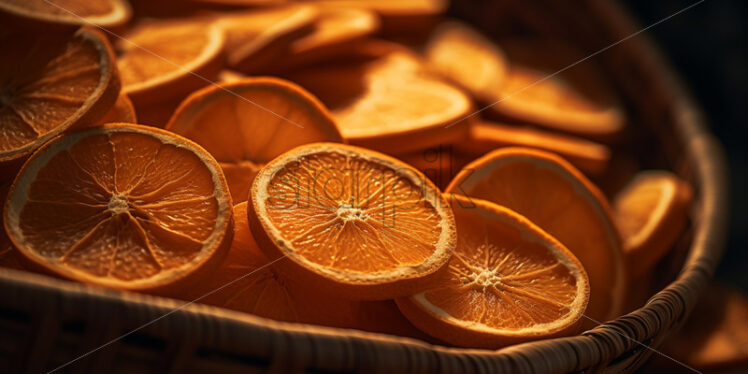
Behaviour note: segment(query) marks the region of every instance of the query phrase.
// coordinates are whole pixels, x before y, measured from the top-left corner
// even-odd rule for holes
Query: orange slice
[[[347,49],[355,43],[377,31],[379,27],[379,20],[374,12],[363,9],[327,7],[322,7],[315,23],[314,31],[292,42],[289,47],[288,53],[293,65],[305,64],[321,60],[345,53]]]
[[[463,23],[453,21],[441,24],[433,33],[426,46],[424,54],[430,68],[466,90],[475,98],[483,103],[490,104],[499,99],[501,95],[501,90],[508,73],[508,61],[502,50],[471,27]]]
[[[458,231],[457,245],[447,271],[426,290],[412,296],[395,300],[401,310],[412,323],[425,332],[452,344],[469,347],[495,348],[525,341],[572,334],[577,331],[589,299],[589,282],[583,266],[562,244],[524,217],[506,208],[482,200],[456,196],[452,204]]]
[[[472,105],[470,100],[462,91],[442,82],[423,71],[422,64],[418,57],[402,49],[390,51],[373,58],[358,58],[321,65],[291,73],[287,76],[319,97],[330,109],[341,129],[343,135],[350,143],[389,153],[404,153],[437,145],[464,136],[468,126],[447,126],[471,113]],[[376,42],[358,47],[375,49],[374,53],[380,53],[387,48],[380,48]]]
[[[250,227],[262,250],[271,259],[287,257],[277,263],[288,277],[307,285],[356,299],[385,299],[411,294],[423,287],[448,261],[455,244],[454,217],[437,188],[421,174],[400,161],[366,149],[330,143],[316,143],[296,148],[278,157],[263,167],[255,179],[250,194]]]
[[[0,4],[0,12],[19,20],[77,27],[90,24],[108,28],[125,24],[130,19],[132,12],[127,0],[109,0],[101,1],[79,0],[57,0],[53,1],[43,0],[2,0]]]
[[[165,131],[137,125],[109,124],[61,136],[43,146],[25,164],[10,189],[4,213],[5,228],[11,240],[24,257],[43,270],[82,282],[122,289],[160,291],[184,282],[220,261],[230,243],[232,231],[231,201],[225,181],[215,160],[198,145]]]
[[[233,68],[245,72],[255,72],[265,67],[269,64],[275,64],[288,49],[291,42],[307,34],[312,31],[314,22],[318,17],[318,11],[315,7],[308,5],[290,4],[292,5],[250,11],[221,14],[217,16],[217,24],[226,32],[226,41],[225,48],[227,56],[227,64]]]
[[[438,19],[440,15],[447,11],[448,5],[448,0],[309,0],[319,5],[352,8],[361,8],[370,10],[376,12],[382,20],[384,32],[389,35],[423,31],[433,25]]]
[[[563,243],[582,263],[589,276],[591,293],[587,315],[594,321],[602,322],[617,317],[623,305],[626,282],[623,257],[620,241],[612,220],[609,206],[600,191],[569,163],[557,156],[546,152],[523,148],[504,148],[489,153],[469,164],[458,174],[445,191],[474,198],[488,200],[518,212]]]
[[[0,32],[0,44],[4,46],[4,54],[0,62],[0,129],[0,164],[24,158],[41,145],[67,129],[99,120],[115,102],[120,88],[120,83],[113,63],[114,55],[106,39],[99,31],[82,28],[71,37],[46,35],[23,35]]]
[[[558,42],[530,40],[506,40],[500,44],[509,57],[511,67],[501,94],[490,107],[490,111],[498,114],[503,118],[531,123],[553,129],[606,140],[614,139],[622,130],[624,125],[624,114],[615,96],[605,84],[604,78],[591,61],[586,61],[570,68],[556,75],[553,74],[581,60],[585,56]]]
[[[527,127],[514,126],[488,122],[472,122],[470,126],[469,142],[457,143],[458,148],[478,154],[487,153],[497,148],[509,146],[518,146],[535,148],[559,154],[586,173],[597,175],[604,173],[611,157],[611,152],[609,148],[602,144],[568,135],[559,134]]]
[[[137,118],[133,104],[126,94],[121,93],[112,107],[96,124],[102,124],[119,122],[120,123],[137,123]]]
[[[138,108],[144,105],[183,97],[190,92],[215,81],[223,63],[224,34],[221,28],[211,23],[197,20],[183,20],[146,23],[137,26],[124,36],[117,44],[120,54],[117,63],[122,80],[124,91]]]
[[[617,224],[623,238],[623,248],[627,263],[630,277],[635,278],[652,268],[667,252],[675,242],[686,226],[692,195],[692,189],[687,183],[668,171],[646,171],[638,174],[633,181],[618,194],[614,201],[614,210]]]
[[[249,229],[247,218],[247,202],[242,202],[233,208],[235,221],[233,240],[225,260],[213,273],[194,287],[185,290],[181,296],[185,299],[235,310],[281,321],[310,323],[333,326],[350,323],[359,309],[358,302],[330,296],[318,290],[306,289],[292,283],[280,276],[276,268],[259,249]]]
[[[165,128],[189,138],[202,146],[221,162],[232,192],[232,197],[237,201],[246,200],[252,180],[260,166],[292,148],[303,144],[322,141],[342,142],[340,132],[327,110],[315,97],[293,83],[277,78],[260,77],[244,79],[224,84],[220,87],[210,86],[191,94],[179,107]]]

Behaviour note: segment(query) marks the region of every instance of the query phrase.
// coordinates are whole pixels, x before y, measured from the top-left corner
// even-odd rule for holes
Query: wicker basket
[[[682,240],[684,256],[669,256],[670,268],[677,269],[676,279],[638,310],[577,336],[522,344],[495,351],[445,348],[410,339],[346,330],[277,322],[253,316],[196,304],[186,306],[175,300],[95,288],[39,275],[0,269],[0,372],[47,372],[76,358],[60,372],[210,372],[295,371],[318,372],[482,372],[507,373],[632,372],[654,353],[643,345],[655,347],[683,323],[720,260],[726,236],[728,204],[725,161],[721,147],[705,127],[702,115],[684,88],[644,35],[635,36],[595,56],[626,100],[636,134],[642,134],[642,148],[656,151],[647,157],[648,166],[669,167],[696,186],[697,198],[692,214],[690,231]],[[551,1],[515,2],[463,1],[456,1],[454,12],[495,33],[511,21],[538,33],[563,37],[590,51],[597,51],[640,30],[614,2],[597,0],[577,1],[573,7]]]

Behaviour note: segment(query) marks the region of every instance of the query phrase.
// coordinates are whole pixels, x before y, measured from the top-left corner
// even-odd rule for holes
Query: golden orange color
[[[457,226],[458,237],[456,249],[448,265],[448,270],[427,289],[412,296],[395,300],[401,310],[412,323],[425,332],[452,344],[468,347],[495,348],[525,341],[572,334],[578,330],[589,299],[589,282],[583,266],[566,247],[526,218],[508,209],[486,201],[455,195],[451,202]]]
[[[288,73],[286,77],[314,93],[330,109],[340,128],[344,138],[353,144],[388,153],[403,153],[429,147],[450,141],[467,133],[468,127],[464,124],[447,127],[470,113],[472,106],[470,99],[461,91],[439,80],[425,71],[421,60],[414,54],[401,47],[396,47],[386,43],[373,41],[357,44],[351,52],[353,56],[348,59],[322,64]]]
[[[109,110],[115,102],[121,85],[114,64],[114,55],[106,39],[100,32],[83,27],[72,36],[45,35],[32,37],[10,33],[0,32],[0,44],[4,46],[4,53],[0,63],[0,139],[0,163],[6,163],[24,158],[40,146],[65,130],[97,121]]]
[[[165,128],[195,141],[213,155],[222,165],[235,201],[246,201],[252,180],[262,164],[299,145],[315,142],[343,142],[340,131],[326,108],[316,98],[294,83],[271,77],[243,78],[234,82],[222,83],[221,87],[209,86],[190,95],[177,109]]]
[[[284,57],[293,65],[306,64],[326,59],[340,55],[345,55],[348,49],[355,43],[360,42],[363,38],[376,32],[379,27],[379,18],[372,12],[364,9],[352,8],[322,7],[319,11],[319,15],[314,25],[314,30],[310,33],[301,37],[290,44],[288,48],[288,56]]]
[[[123,25],[129,20],[133,13],[127,0],[101,0],[97,1],[85,0],[56,0],[52,1],[42,0],[2,0],[0,4],[0,12],[20,20],[51,25],[63,25],[73,27],[77,27],[92,24],[102,27],[111,27]]]
[[[419,172],[398,160],[376,152],[356,147],[331,143],[315,143],[298,147],[278,157],[263,167],[255,179],[250,192],[249,220],[251,229],[263,252],[271,259],[287,257],[277,263],[286,276],[300,283],[355,299],[386,299],[415,293],[427,284],[449,260],[456,238],[453,215],[437,188]]]
[[[586,61],[559,72],[582,59],[584,55],[559,42],[527,39],[504,40],[500,45],[507,54],[510,61],[509,73],[500,96],[488,110],[510,120],[526,122],[552,129],[605,140],[615,139],[624,127],[624,115],[616,98],[607,86],[604,78],[591,61]]]
[[[277,62],[287,51],[291,42],[312,32],[314,23],[318,18],[319,12],[316,7],[305,4],[289,4],[284,6],[265,8],[242,12],[235,12],[216,15],[216,23],[226,33],[226,42],[225,47],[227,64],[231,67],[246,72],[254,72]]]
[[[117,64],[123,84],[123,90],[138,108],[145,105],[183,97],[193,90],[209,84],[214,81],[223,65],[223,51],[225,39],[223,30],[213,23],[197,20],[182,20],[142,23],[131,30],[118,41],[117,48],[120,53]]]
[[[132,102],[125,93],[121,93],[114,104],[106,114],[100,119],[99,119],[95,125],[110,123],[137,123],[137,116]]]
[[[476,99],[485,104],[491,104],[501,98],[502,88],[508,73],[508,61],[502,50],[496,45],[470,26],[461,22],[451,21],[440,24],[432,34],[425,48],[424,54],[427,62],[427,66],[469,92]]]
[[[219,72],[218,79],[221,83],[224,83],[236,81],[246,78],[247,76],[239,72],[232,70],[228,69],[224,69]]]
[[[630,277],[635,278],[650,270],[670,249],[683,231],[687,223],[693,192],[689,184],[670,172],[650,170],[639,173],[615,198],[613,204],[617,226],[623,239],[623,248]]]
[[[318,5],[334,7],[361,8],[370,10],[376,12],[382,20],[384,32],[388,34],[399,34],[409,32],[420,32],[427,29],[437,21],[439,16],[447,10],[449,4],[448,0],[309,0]]]
[[[183,283],[219,262],[231,242],[232,230],[231,199],[219,165],[207,152],[191,141],[159,129],[129,124],[109,124],[61,136],[44,145],[25,163],[9,191],[3,218],[8,236],[24,257],[38,268],[70,279],[119,289],[161,291]]]
[[[484,154],[500,147],[513,146],[530,147],[555,153],[563,157],[585,173],[596,175],[604,174],[611,156],[610,148],[602,144],[573,136],[550,132],[525,126],[516,126],[482,121],[470,123],[469,141],[457,143],[457,147],[475,154]]]
[[[618,316],[623,305],[626,281],[623,255],[618,234],[614,226],[609,206],[601,192],[580,172],[565,160],[553,154],[528,148],[508,147],[491,152],[467,165],[446,188],[445,192],[486,200],[504,206],[524,216],[565,245],[581,262],[589,276],[591,293],[587,315],[592,321],[603,322]]]
[[[655,356],[651,360],[653,372],[676,372],[684,367],[679,363],[685,363],[694,369],[706,373],[742,373],[748,363],[748,298],[740,289],[713,282],[702,293],[703,295],[682,328],[667,338],[660,349],[665,354],[673,359]],[[677,364],[672,359],[678,360]]]

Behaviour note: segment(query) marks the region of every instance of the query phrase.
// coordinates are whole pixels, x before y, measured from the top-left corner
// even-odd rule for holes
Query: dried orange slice
[[[75,280],[121,289],[158,291],[181,284],[219,261],[230,243],[232,231],[231,201],[225,181],[215,160],[196,144],[165,131],[137,125],[109,124],[61,136],[43,146],[26,162],[10,189],[4,213],[5,228],[11,240],[22,255],[42,269]]]
[[[120,88],[120,83],[113,63],[114,59],[113,53],[104,36],[98,31],[82,28],[71,37],[46,35],[22,35],[0,32],[0,44],[4,46],[4,55],[0,62],[0,149],[0,164],[23,158],[44,143],[67,129],[99,120],[115,102]]]
[[[379,20],[373,12],[364,9],[348,8],[324,7],[320,9],[319,16],[315,23],[314,31],[292,42],[288,50],[289,58],[293,65],[305,64],[317,61],[341,54],[345,54],[347,49],[353,44],[377,31],[379,27]]]
[[[292,283],[279,275],[275,267],[260,250],[251,234],[247,220],[247,202],[242,202],[233,208],[235,221],[233,240],[225,260],[210,276],[206,276],[200,283],[182,293],[181,297],[187,300],[218,306],[277,320],[334,326],[349,325],[359,310],[359,302],[333,297],[319,290],[308,289]]]
[[[447,10],[449,3],[447,0],[309,0],[319,5],[334,7],[361,8],[370,10],[376,12],[382,20],[384,32],[390,35],[406,33],[407,32],[418,32],[428,28],[437,21],[439,16]]]
[[[556,153],[562,156],[584,172],[595,175],[599,175],[606,171],[611,155],[610,148],[602,144],[568,135],[560,134],[527,127],[507,125],[489,122],[472,122],[470,126],[469,142],[457,143],[458,147],[471,152],[481,154],[486,153],[500,147],[513,146],[529,147]]]
[[[238,13],[227,13],[216,16],[218,26],[226,32],[226,41],[225,48],[227,56],[227,64],[233,68],[249,73],[257,71],[265,67],[269,64],[275,64],[287,51],[291,42],[311,32],[313,28],[313,23],[318,17],[318,10],[311,5],[299,4],[290,4],[286,6],[255,10]]]
[[[425,48],[424,54],[429,67],[438,73],[466,90],[475,98],[483,103],[490,104],[499,99],[501,95],[501,90],[508,73],[508,60],[501,49],[467,24],[453,21],[441,24],[433,33]]]
[[[619,237],[614,225],[608,204],[600,191],[580,172],[566,161],[553,154],[533,149],[508,147],[491,152],[469,164],[458,174],[445,191],[474,198],[488,200],[518,212],[563,243],[582,263],[589,276],[591,293],[587,315],[594,321],[602,322],[617,317],[623,305],[626,281],[623,256]]]
[[[361,148],[331,143],[315,143],[293,149],[264,166],[256,177],[251,190],[249,219],[250,227],[262,250],[271,259],[287,257],[277,263],[288,277],[304,284],[355,299],[385,299],[411,294],[417,291],[447,263],[455,244],[454,218],[439,190],[420,173],[394,158]]]
[[[117,42],[117,48],[120,53],[117,63],[122,81],[124,91],[138,108],[147,104],[161,102],[176,98],[180,99],[190,92],[206,85],[215,80],[223,64],[224,33],[220,27],[207,21],[192,20],[144,23],[134,28]]]
[[[613,204],[617,225],[623,238],[623,249],[627,262],[629,274],[632,278],[637,277],[650,270],[663,255],[670,249],[682,232],[686,225],[692,196],[692,189],[687,183],[668,171],[647,171],[639,173],[616,197]]]
[[[503,118],[531,123],[553,129],[606,140],[614,139],[622,130],[624,125],[624,114],[614,94],[605,84],[604,78],[592,61],[585,61],[553,76],[553,74],[581,60],[584,56],[561,43],[552,41],[522,40],[506,40],[499,44],[509,57],[511,67],[501,94],[489,108],[489,112],[497,113]]]
[[[130,18],[132,13],[129,3],[125,0],[109,0],[101,1],[79,0],[57,0],[53,1],[41,0],[2,0],[0,4],[0,12],[20,20],[50,24],[67,25],[73,27],[77,27],[89,24],[94,24],[101,27],[112,27],[125,24]]]
[[[418,57],[402,49],[391,50],[372,58],[366,57],[328,63],[289,73],[288,77],[313,93],[323,101],[332,112],[344,136],[350,143],[389,153],[404,153],[445,143],[465,135],[468,130],[467,126],[447,126],[469,114],[472,107],[470,100],[462,91],[444,83],[423,71],[422,63]],[[382,53],[385,49],[375,43],[356,48],[372,48],[374,54]]]
[[[401,310],[412,323],[425,332],[452,344],[469,347],[495,348],[525,341],[572,334],[578,329],[589,299],[589,282],[583,266],[566,247],[524,217],[506,208],[478,199],[456,196],[452,204],[458,231],[457,245],[447,271],[426,290],[412,296],[395,300]]]
[[[210,86],[191,94],[179,107],[165,128],[189,138],[207,149],[222,165],[236,202],[246,200],[252,180],[260,166],[286,151],[303,144],[322,141],[343,142],[340,132],[326,108],[313,96],[295,84],[281,79],[268,77],[259,77],[243,79],[225,84],[220,87]]]

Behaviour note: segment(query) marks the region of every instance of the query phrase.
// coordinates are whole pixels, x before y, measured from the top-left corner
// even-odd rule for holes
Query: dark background
[[[748,66],[748,33],[746,26],[748,15],[748,0],[708,0],[650,29],[646,32],[659,46],[686,83],[706,114],[713,131],[722,142],[727,152],[730,170],[731,186],[730,234],[725,254],[715,277],[725,283],[735,285],[748,293],[748,204],[745,194],[748,190],[746,176],[748,168],[746,153],[748,146]],[[661,20],[696,2],[696,0],[635,0],[623,2],[643,27]]]

